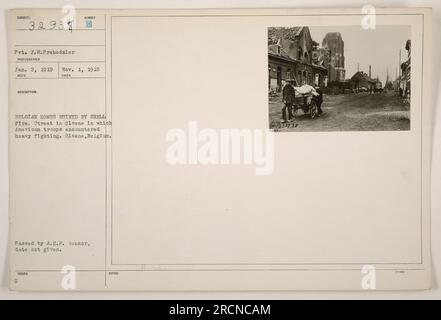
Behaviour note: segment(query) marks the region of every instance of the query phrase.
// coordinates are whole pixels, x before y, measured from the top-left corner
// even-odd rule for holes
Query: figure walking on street
[[[289,122],[293,121],[293,117],[292,110],[294,102],[295,94],[295,90],[293,85],[295,81],[294,79],[286,79],[287,83],[284,87],[283,90],[283,94],[282,101],[284,105],[282,109],[282,123],[286,123],[287,119],[286,118],[286,112],[288,109],[288,120]]]
[[[318,116],[320,116],[323,112],[321,106],[323,102],[323,92],[321,88],[320,87],[316,87],[316,89],[315,89],[318,94],[316,101],[317,102],[318,112]]]

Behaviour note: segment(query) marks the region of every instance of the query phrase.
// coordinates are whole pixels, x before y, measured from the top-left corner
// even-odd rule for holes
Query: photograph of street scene
[[[374,29],[366,30],[359,26],[312,27],[303,26],[299,27],[268,27],[268,61],[269,127],[275,131],[377,131],[410,130],[411,64],[411,26],[378,26]]]

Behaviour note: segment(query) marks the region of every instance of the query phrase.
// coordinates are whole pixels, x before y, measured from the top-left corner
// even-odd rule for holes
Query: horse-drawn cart
[[[321,112],[322,94],[321,90],[315,90],[313,87],[309,86],[306,89],[303,85],[302,87],[295,87],[295,95],[293,107],[294,114],[298,114],[297,113],[300,108],[304,113],[310,115],[311,119],[315,119]]]

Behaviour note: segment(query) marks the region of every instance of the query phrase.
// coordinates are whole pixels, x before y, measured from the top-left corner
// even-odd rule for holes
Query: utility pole
[[[401,70],[401,48],[399,51],[399,67],[398,65],[399,69],[399,89],[403,88],[402,87]]]

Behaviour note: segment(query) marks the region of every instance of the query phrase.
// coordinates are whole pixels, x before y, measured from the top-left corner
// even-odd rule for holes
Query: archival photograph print
[[[374,29],[365,30],[360,26],[320,26],[268,27],[268,79],[269,127],[275,131],[379,131],[410,130],[411,64],[411,27],[404,26],[378,26]]]

